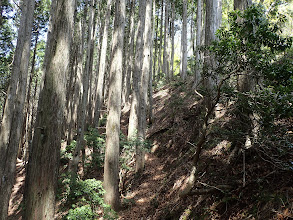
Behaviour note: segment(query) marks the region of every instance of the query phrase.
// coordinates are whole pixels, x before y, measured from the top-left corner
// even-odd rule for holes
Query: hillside
[[[235,153],[236,146],[245,140],[238,131],[244,131],[248,125],[243,125],[232,105],[218,109],[217,117],[210,120],[209,134],[203,148],[198,169],[198,175],[194,187],[188,195],[180,198],[179,193],[186,183],[192,166],[192,158],[202,127],[203,109],[201,100],[192,89],[190,85],[182,83],[175,83],[167,85],[154,93],[154,116],[153,123],[148,127],[147,138],[152,144],[150,151],[146,155],[146,164],[144,172],[138,176],[134,174],[133,170],[127,173],[120,188],[122,195],[123,209],[118,213],[119,219],[166,219],[276,219],[293,219],[293,173],[292,166],[293,154],[292,149],[293,137],[292,133],[293,127],[293,119],[276,120],[274,129],[271,134],[277,137],[272,143],[275,147],[268,148],[260,143],[249,148]],[[22,163],[18,163],[17,175],[10,203],[9,219],[21,219],[21,206],[24,178],[24,167]],[[86,178],[94,178],[102,180],[103,167],[88,170]],[[122,118],[122,130],[125,134],[127,130],[128,111],[124,111]],[[55,218],[61,219],[68,211],[66,207],[56,211],[60,214]],[[291,143],[290,148],[282,147],[281,139]]]
[[[151,151],[147,156],[145,171],[137,180],[132,173],[126,180],[127,190],[124,197],[132,203],[127,209],[119,213],[120,219],[293,219],[293,174],[292,166],[286,166],[293,158],[292,149],[293,137],[292,133],[293,123],[292,118],[276,122],[276,127],[272,134],[291,142],[290,149],[279,149],[280,145],[269,149],[264,146],[255,145],[245,151],[241,150],[235,155],[235,145],[244,140],[237,140],[238,136],[236,131],[248,126],[242,124],[233,106],[221,109],[217,114],[218,118],[211,120],[210,131],[200,158],[198,177],[193,190],[186,197],[180,198],[179,193],[189,175],[192,165],[192,156],[195,151],[195,146],[200,133],[203,115],[202,102],[189,85],[177,83],[170,86],[166,86],[154,93],[154,118],[153,123],[148,130],[148,137],[153,143]],[[275,150],[284,150],[282,155],[278,154]]]

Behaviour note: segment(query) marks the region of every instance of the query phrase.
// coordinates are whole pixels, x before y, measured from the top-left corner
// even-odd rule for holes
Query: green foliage
[[[70,209],[68,214],[66,218],[66,219],[71,220],[90,220],[94,219],[94,214],[90,206],[91,205],[83,205],[85,206],[78,207],[74,209]]]
[[[292,45],[292,37],[282,37],[281,32],[280,25],[286,21],[283,15],[277,13],[277,11],[273,9],[267,14],[263,6],[257,5],[253,5],[245,11],[235,11],[230,13],[229,18],[229,25],[220,29],[217,33],[218,40],[208,49],[213,52],[219,64],[214,72],[219,73],[225,77],[230,76],[235,78],[242,74],[246,74],[255,84],[260,84],[260,86],[256,86],[253,91],[247,92],[240,91],[236,88],[236,84],[230,84],[229,94],[230,98],[237,101],[239,107],[244,111],[255,111],[259,113],[263,119],[263,124],[274,120],[275,118],[292,116],[291,106],[293,102],[293,97],[291,93],[293,86],[293,77],[292,73],[293,69],[292,56],[287,56],[288,52]]]
[[[89,128],[88,132],[86,132],[85,137],[86,143],[87,141],[87,146],[93,150],[93,152],[91,156],[92,158],[90,164],[91,167],[103,167],[104,163],[105,151],[105,135],[100,135],[97,129],[93,128]]]
[[[110,207],[110,206],[104,203],[103,196],[105,192],[102,186],[102,182],[95,179],[88,179],[84,180],[78,180],[73,188],[72,194],[74,198],[75,204],[72,205],[72,209],[70,209],[66,219],[94,219],[97,217],[102,217],[98,211],[102,210],[104,219],[116,219],[117,215]]]

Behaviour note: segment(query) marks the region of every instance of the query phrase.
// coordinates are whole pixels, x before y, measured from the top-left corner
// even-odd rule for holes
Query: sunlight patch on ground
[[[206,155],[214,156],[218,156],[223,154],[224,152],[229,150],[231,148],[231,144],[232,144],[230,141],[225,140],[221,141],[221,142],[217,144],[217,146],[212,149],[205,152]]]
[[[179,189],[182,185],[186,177],[185,176],[182,176],[178,179],[177,180],[174,184],[173,187],[174,191],[175,190]]]
[[[161,174],[162,175],[156,175],[151,179],[155,180],[159,180],[163,179],[165,175]]]

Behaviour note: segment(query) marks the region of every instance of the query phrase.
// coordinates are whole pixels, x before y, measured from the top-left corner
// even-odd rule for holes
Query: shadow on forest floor
[[[259,146],[253,147],[245,151],[245,155],[241,150],[231,161],[235,138],[233,131],[244,129],[246,125],[241,124],[230,109],[226,109],[226,113],[214,121],[200,159],[198,178],[191,194],[183,198],[179,197],[178,193],[189,175],[192,164],[191,160],[195,150],[195,145],[200,131],[203,112],[202,101],[195,94],[190,85],[184,84],[174,84],[162,88],[154,94],[154,115],[153,124],[148,128],[147,138],[153,142],[152,151],[146,155],[146,164],[144,172],[137,178],[132,171],[127,176],[124,184],[127,188],[122,197],[123,203],[128,205],[118,213],[120,219],[148,219],[152,220],[159,219],[272,219],[293,219],[293,171],[289,169],[279,169],[279,164],[275,164],[258,151]],[[24,178],[24,167],[20,162],[17,166],[16,184],[14,186],[9,210],[10,220],[21,219],[21,206]],[[289,132],[287,138],[293,146],[293,119],[287,119],[279,122],[280,128],[285,128]],[[129,115],[129,111],[125,108],[122,115],[122,132],[126,134]],[[278,162],[288,163],[293,161],[292,150],[279,158]],[[274,135],[286,135],[279,130],[274,131]],[[229,186],[227,190],[218,189],[219,185]],[[103,173],[98,171],[100,177]],[[92,176],[97,172],[92,172]]]

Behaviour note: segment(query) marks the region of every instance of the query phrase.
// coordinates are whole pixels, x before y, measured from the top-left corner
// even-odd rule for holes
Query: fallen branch
[[[225,190],[229,190],[232,189],[232,186],[228,185],[221,185],[217,186],[209,186],[210,187],[212,188],[200,189],[195,189],[190,192],[189,195],[201,195],[210,194],[218,192],[225,193],[224,189]],[[207,185],[208,186],[207,184],[204,185]]]

